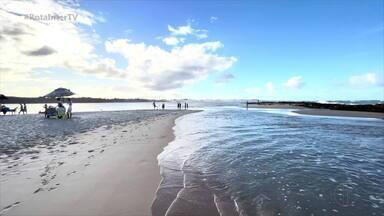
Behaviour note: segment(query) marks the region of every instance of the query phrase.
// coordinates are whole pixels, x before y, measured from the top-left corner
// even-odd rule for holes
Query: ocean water
[[[190,215],[280,215],[336,215],[357,216],[384,215],[384,121],[379,119],[334,118],[296,115],[290,114],[289,110],[267,110],[253,109],[247,110],[235,107],[208,108],[204,111],[184,116],[178,119],[174,128],[176,137],[158,157],[164,179],[160,185],[153,207],[155,215]]]

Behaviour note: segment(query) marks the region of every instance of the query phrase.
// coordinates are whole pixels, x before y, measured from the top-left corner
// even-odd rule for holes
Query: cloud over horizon
[[[6,68],[4,79],[9,80],[26,79],[34,69],[62,68],[77,72],[86,74],[91,72],[99,74],[113,75],[117,76],[121,71],[118,70],[111,59],[105,58],[95,53],[95,45],[98,35],[94,33],[93,25],[103,19],[98,17],[87,11],[81,9],[74,3],[67,3],[48,0],[34,0],[30,1],[8,1],[4,3],[2,10],[0,10],[0,23],[2,23],[0,30],[1,37],[0,44],[0,53],[2,61],[0,61],[0,68]],[[77,20],[60,20],[36,18],[37,17],[52,16],[52,14],[66,16],[73,15]]]
[[[301,89],[305,84],[305,82],[304,82],[302,77],[300,76],[294,76],[290,78],[284,83],[284,86],[289,89]]]
[[[375,73],[364,73],[366,74],[355,75],[350,77],[349,80],[348,79],[350,85],[354,87],[364,87],[384,86],[384,80],[382,76],[381,77]]]
[[[207,38],[207,30],[194,28],[189,24],[182,26],[167,25],[169,35],[162,39],[165,44],[169,45],[171,49],[164,49],[158,46],[144,43],[133,43],[125,38],[103,41],[94,29],[94,25],[106,21],[103,17],[99,17],[88,11],[81,9],[77,3],[48,0],[34,0],[30,1],[12,1],[6,2],[0,11],[0,56],[0,69],[3,75],[2,79],[5,83],[5,89],[11,83],[37,80],[30,77],[34,70],[63,69],[68,70],[76,74],[104,78],[111,78],[121,80],[139,93],[159,91],[166,91],[182,87],[195,81],[203,79],[211,73],[224,71],[232,66],[238,60],[234,57],[220,56],[217,51],[224,46],[220,41],[213,41],[186,43],[186,37],[200,39]],[[128,63],[127,68],[118,68],[116,59],[104,56],[97,52],[96,45],[102,43],[106,52],[120,55],[126,59]],[[76,15],[76,20],[67,21],[53,20],[36,20],[28,18],[30,14],[34,16],[54,14],[63,15]]]
[[[174,47],[169,51],[153,45],[147,45],[144,43],[132,43],[126,39],[116,39],[118,40],[107,41],[105,44],[107,52],[121,54],[129,63],[126,69],[128,80],[132,80],[145,87],[155,90],[166,90],[179,88],[187,84],[205,77],[209,74],[215,72],[224,71],[232,66],[238,60],[234,57],[230,57],[218,56],[215,52],[224,46],[220,41],[188,44],[178,47]]]

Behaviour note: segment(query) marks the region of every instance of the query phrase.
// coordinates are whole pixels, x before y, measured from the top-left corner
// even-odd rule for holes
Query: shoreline
[[[384,119],[384,113],[373,112],[353,111],[336,110],[322,109],[299,109],[301,110],[292,111],[295,113],[304,115],[321,116],[327,116],[346,117],[367,118],[369,118]]]
[[[270,102],[265,101],[261,102],[247,102],[247,107],[260,106],[269,106],[298,107],[313,109],[327,109],[331,110],[348,111],[371,112],[373,112],[384,113],[384,103],[368,104],[354,104],[332,103],[321,103],[317,102],[301,101],[286,101]]]
[[[42,152],[38,161],[15,168],[15,172],[9,172],[1,177],[2,190],[0,194],[3,198],[1,203],[0,215],[118,215],[151,215],[151,206],[161,179],[157,156],[174,138],[173,128],[178,117],[198,111],[183,111],[179,112],[171,112],[129,122],[124,125],[119,124],[104,126],[73,135],[69,141],[63,141],[54,148],[49,150],[46,155]],[[74,141],[78,143],[68,144]]]
[[[274,104],[268,105],[264,104],[262,105],[252,104],[248,106],[251,108],[272,109],[291,109],[295,110],[291,112],[303,115],[322,116],[327,116],[346,117],[367,118],[371,118],[384,119],[384,113],[378,112],[353,111],[343,110],[320,109],[316,108],[309,108],[287,104]]]

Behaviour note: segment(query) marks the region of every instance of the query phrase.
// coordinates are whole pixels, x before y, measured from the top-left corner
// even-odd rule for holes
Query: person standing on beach
[[[46,104],[43,106],[44,110],[44,114],[45,118],[47,118],[48,112],[48,105]]]
[[[162,110],[166,109],[165,108],[165,104],[163,102],[162,106]]]
[[[70,98],[68,98],[68,102],[67,117],[68,119],[72,118],[72,103]]]
[[[185,111],[187,108],[187,102],[185,102],[184,107]]]
[[[22,111],[24,114],[24,109],[23,104],[20,103],[20,109],[18,115],[19,113],[19,116]]]
[[[27,106],[25,102],[24,105],[24,110],[23,115],[25,111],[25,114],[27,114]]]
[[[153,101],[153,108],[156,109],[157,107],[156,103],[157,102]]]

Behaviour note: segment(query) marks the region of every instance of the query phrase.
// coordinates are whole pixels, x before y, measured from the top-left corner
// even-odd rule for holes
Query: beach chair
[[[57,115],[57,112],[55,107],[48,107],[46,110],[46,118],[49,118],[53,116],[54,117],[58,116]]]

